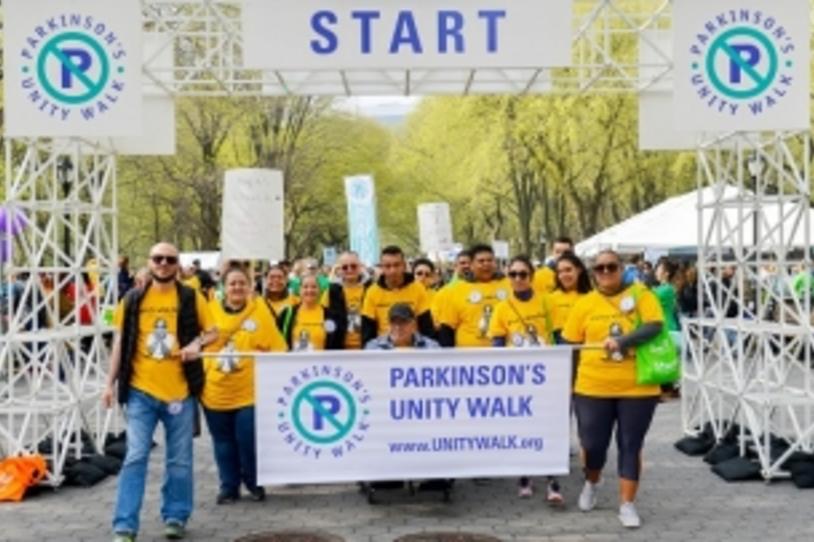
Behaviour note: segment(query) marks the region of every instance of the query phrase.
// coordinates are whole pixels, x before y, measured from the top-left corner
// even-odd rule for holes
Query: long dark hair
[[[555,264],[555,277],[556,289],[564,291],[563,285],[560,281],[557,271],[557,266],[562,260],[570,263],[579,271],[576,287],[577,292],[581,294],[589,293],[592,289],[592,286],[588,270],[586,266],[582,260],[572,252],[569,251],[562,254],[557,260]]]

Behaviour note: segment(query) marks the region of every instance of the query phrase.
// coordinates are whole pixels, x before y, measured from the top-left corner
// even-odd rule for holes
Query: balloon
[[[22,232],[29,224],[28,218],[26,216],[21,210],[17,210],[10,206],[0,206],[0,233],[5,233],[11,236],[15,236]]]
[[[12,244],[7,242],[7,238],[5,233],[0,232],[0,264],[4,263],[11,260],[12,252],[13,248]]]

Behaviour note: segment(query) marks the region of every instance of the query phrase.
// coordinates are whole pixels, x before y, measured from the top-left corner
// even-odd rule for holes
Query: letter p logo
[[[73,79],[77,72],[85,73],[92,66],[92,57],[88,52],[82,49],[74,49],[68,48],[60,50],[65,59],[61,67],[61,89],[71,89],[73,85]]]
[[[744,64],[754,68],[761,60],[761,53],[759,48],[754,45],[749,44],[734,45],[729,45],[736,55],[730,58],[730,83],[734,84],[738,84],[742,82],[742,76],[744,69]]]
[[[332,395],[320,395],[312,397],[316,407],[313,410],[313,429],[317,431],[324,429],[325,425],[325,419],[329,417],[333,417],[337,415],[341,408],[341,401],[336,397]]]

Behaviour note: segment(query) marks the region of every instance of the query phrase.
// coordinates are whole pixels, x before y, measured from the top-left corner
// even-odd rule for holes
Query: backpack
[[[22,500],[27,489],[41,482],[47,474],[47,468],[45,460],[41,455],[29,455],[31,456],[10,457],[0,461],[0,501],[18,502]]]

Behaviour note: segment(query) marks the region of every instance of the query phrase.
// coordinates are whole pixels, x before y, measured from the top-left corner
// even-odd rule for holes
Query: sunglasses
[[[158,265],[165,263],[168,265],[176,265],[178,262],[178,257],[170,255],[152,255],[150,258],[152,262]]]
[[[528,279],[530,275],[528,272],[524,271],[508,271],[507,276],[511,279],[517,279],[524,280]]]
[[[615,263],[611,263],[607,264],[598,264],[593,267],[593,271],[598,274],[611,274],[615,273],[619,271],[619,264]]]
[[[356,264],[345,264],[340,267],[344,271],[349,271],[358,269],[359,266]]]

